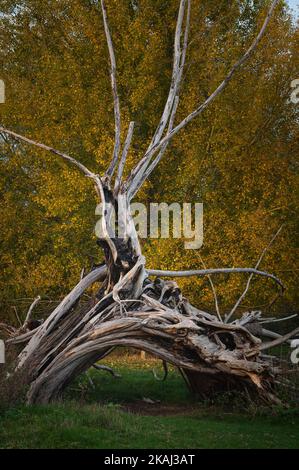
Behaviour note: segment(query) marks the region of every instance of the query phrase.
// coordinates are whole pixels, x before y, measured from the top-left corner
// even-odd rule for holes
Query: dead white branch
[[[249,276],[245,289],[232,309],[225,319],[226,324],[227,323],[236,311],[239,306],[242,302],[245,297],[246,296],[253,278],[254,274],[253,273]],[[258,269],[265,255],[273,243],[280,233],[283,227],[283,225],[282,225],[273,237],[267,246],[263,251],[257,262],[254,269]]]
[[[274,323],[285,321],[296,318],[299,315],[297,314],[293,314],[291,315],[286,317],[280,318],[275,318],[267,319],[260,321],[261,324]]]
[[[100,371],[104,371],[109,373],[115,378],[119,378],[123,377],[112,369],[112,368],[105,365],[101,365],[95,364],[93,366],[96,370]]]
[[[182,76],[181,69],[181,58],[182,54],[181,45],[182,28],[184,17],[186,2],[186,0],[181,0],[180,5],[175,34],[174,51],[173,69],[170,90],[159,125],[158,126],[152,141],[148,149],[149,152],[160,140],[162,136],[172,111],[174,100],[177,93],[180,82]],[[186,28],[188,31],[188,23]]]
[[[117,194],[120,188],[121,182],[122,177],[127,157],[128,152],[130,147],[133,135],[135,122],[134,124],[133,120],[132,122],[130,122],[126,140],[124,146],[123,150],[118,169],[117,176],[115,182],[114,192]]]
[[[297,328],[291,332],[283,336],[281,336],[276,339],[272,341],[267,343],[263,343],[260,347],[260,351],[266,350],[267,349],[272,348],[281,344],[288,341],[290,339],[299,334],[299,327]]]
[[[105,276],[106,272],[106,266],[102,266],[92,271],[81,280],[77,285],[63,300],[41,326],[36,333],[31,339],[20,355],[19,358],[18,368],[20,368],[37,347],[44,336],[49,334],[54,328],[57,323],[74,305],[88,287]]]
[[[216,291],[211,275],[208,275],[208,279],[211,287],[214,299],[215,307],[218,319],[219,319],[219,321],[223,322],[223,320],[220,312],[218,299]],[[203,260],[201,256],[199,254],[199,257],[204,269],[206,270],[207,269]]]
[[[33,311],[35,307],[39,302],[41,299],[41,298],[39,295],[33,302],[30,307],[28,311],[22,328],[26,330],[29,322],[31,318]]]
[[[168,367],[167,362],[163,361],[162,360],[163,369],[164,373],[162,377],[160,378],[154,368],[152,371],[152,372],[156,380],[159,381],[163,382],[166,381],[168,374]]]
[[[263,24],[258,34],[251,45],[245,53],[233,66],[229,73],[221,83],[207,99],[205,102],[192,112],[185,118],[169,133],[156,144],[151,147],[131,173],[128,179],[128,185],[132,184],[135,178],[144,165],[147,165],[157,151],[158,151],[180,131],[190,123],[193,119],[197,117],[220,95],[230,82],[238,69],[247,61],[260,42],[264,35],[275,8],[279,0],[274,0],[271,5]]]
[[[158,155],[145,170],[140,169],[140,174],[134,180],[128,190],[128,199],[131,200],[135,195],[144,183],[149,177],[155,168],[161,160],[168,146],[169,142],[162,146]],[[168,129],[168,133],[172,130],[177,109],[179,101],[179,96],[175,97],[172,113],[169,122]]]
[[[154,136],[146,153],[148,153],[158,144],[162,137],[166,126],[168,122],[168,126],[167,135],[172,131],[179,100],[180,89],[186,57],[190,24],[191,0],[187,0],[187,9],[185,30],[184,34],[183,49],[181,49],[181,44],[182,28],[186,5],[186,0],[181,0],[176,28],[174,48],[173,70],[171,84],[168,97],[165,106],[162,116]],[[169,141],[161,146],[159,154],[148,170],[146,169],[150,163],[151,158],[145,159],[143,165],[141,165],[131,183],[129,178],[127,184],[129,187],[129,198],[131,199],[149,176],[162,158],[168,146]]]
[[[282,282],[275,276],[269,273],[262,271],[257,270],[253,268],[219,268],[217,269],[194,270],[180,271],[176,271],[154,270],[148,269],[147,271],[150,276],[165,277],[184,277],[201,276],[205,276],[217,274],[223,274],[246,273],[250,273],[261,276],[269,278],[275,281],[280,287],[283,292],[285,288]]]
[[[116,62],[114,50],[108,22],[106,6],[104,0],[101,0],[101,4],[104,26],[106,36],[110,59],[111,67],[111,83],[114,102],[115,129],[115,141],[112,161],[107,171],[107,176],[111,177],[113,174],[116,167],[120,151],[121,141],[121,121],[120,104],[117,87],[116,72]]]
[[[64,153],[53,148],[25,137],[5,128],[0,127],[0,133],[3,133],[9,135],[17,140],[24,142],[42,149],[52,153],[61,157],[65,160],[71,163],[81,170],[86,176],[94,179],[95,175],[89,169],[79,162],[74,158]]]

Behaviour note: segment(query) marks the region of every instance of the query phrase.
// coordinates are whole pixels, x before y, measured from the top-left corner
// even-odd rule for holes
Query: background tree
[[[298,33],[285,7],[279,7],[266,33],[267,47],[258,48],[254,56],[235,77],[232,85],[200,119],[195,121],[173,141],[166,157],[138,196],[141,201],[203,201],[205,221],[204,245],[200,255],[208,267],[254,265],[260,253],[280,225],[285,224],[278,243],[274,244],[266,259],[267,269],[277,272],[287,286],[286,297],[276,305],[277,310],[295,309],[298,301],[296,255],[296,152],[298,141],[298,108],[289,101],[290,83],[298,71]],[[0,69],[7,88],[7,102],[0,107],[1,124],[54,146],[79,156],[84,164],[103,170],[113,148],[114,129],[111,115],[113,108],[107,64],[108,56],[100,12],[95,2],[84,0],[63,1],[6,0],[1,3]],[[35,297],[38,293],[52,299],[64,295],[78,279],[82,266],[90,266],[90,255],[100,259],[93,238],[95,201],[90,197],[90,184],[48,154],[36,159],[36,149],[24,149],[6,140],[1,145],[1,239],[1,299],[4,307],[18,297]],[[171,76],[172,47],[178,3],[142,0],[135,2],[110,0],[107,7],[118,61],[118,83],[125,131],[130,118],[136,122],[134,140],[128,159],[128,170],[145,148],[157,123],[157,111],[162,112]],[[210,93],[255,34],[265,14],[267,1],[195,1],[192,6],[190,42],[178,116],[183,117]],[[143,247],[152,266],[163,268],[200,268],[201,262],[198,251],[182,250],[182,243],[174,240],[147,240]],[[246,280],[242,277],[221,277],[215,281],[222,309],[226,312],[236,299]],[[179,283],[193,300],[211,309],[213,300],[208,279],[187,280]],[[250,303],[263,306],[270,301],[263,281],[258,279]]]

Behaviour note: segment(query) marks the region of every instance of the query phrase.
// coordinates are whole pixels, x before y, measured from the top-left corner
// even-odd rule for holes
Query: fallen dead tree
[[[5,326],[6,330],[10,335],[9,344],[23,344],[18,360],[17,370],[25,369],[29,386],[28,403],[46,403],[58,397],[64,388],[77,376],[105,357],[117,346],[126,346],[152,353],[166,363],[172,364],[179,368],[191,389],[195,392],[204,394],[228,388],[246,389],[268,401],[275,401],[275,384],[280,372],[279,366],[274,366],[270,356],[263,355],[263,351],[288,340],[299,333],[298,328],[288,335],[263,342],[267,335],[260,312],[250,312],[232,321],[233,316],[248,290],[253,276],[263,276],[275,283],[282,292],[284,286],[277,277],[259,269],[263,254],[254,268],[208,269],[182,272],[149,270],[142,252],[130,210],[130,202],[161,160],[171,139],[210,105],[230,82],[234,74],[247,60],[261,41],[278,1],[273,1],[260,31],[250,47],[235,65],[215,91],[196,109],[175,126],[175,120],[186,56],[191,8],[191,0],[181,0],[179,9],[175,36],[172,80],[166,104],[158,126],[147,150],[127,179],[123,180],[123,173],[129,148],[133,137],[134,123],[130,122],[125,143],[121,143],[121,116],[116,77],[116,62],[104,0],[101,4],[104,24],[111,64],[111,76],[115,121],[115,143],[112,158],[105,174],[100,176],[69,155],[4,128],[0,128],[0,132],[20,142],[26,143],[50,152],[79,169],[93,184],[103,208],[103,215],[101,220],[103,236],[98,241],[104,252],[104,263],[87,274],[83,273],[79,282],[42,324],[32,331],[27,328],[33,305],[22,328],[18,330]],[[189,303],[174,281],[164,281],[163,278],[190,276],[208,276],[213,289],[212,276],[223,273],[234,275],[247,272],[250,276],[245,290],[228,316],[223,319],[216,304],[215,314],[204,312]],[[112,208],[117,216],[121,214],[126,227],[125,234],[114,233],[112,227]],[[101,286],[96,295],[96,301],[80,303],[82,296],[90,287],[100,282]]]

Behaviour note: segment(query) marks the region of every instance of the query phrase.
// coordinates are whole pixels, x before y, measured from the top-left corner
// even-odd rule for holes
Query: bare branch
[[[174,48],[174,53],[172,79],[168,97],[165,106],[161,119],[154,136],[146,152],[148,154],[154,146],[158,144],[161,139],[168,121],[169,121],[167,135],[172,131],[179,98],[180,87],[182,79],[186,56],[188,41],[190,22],[191,4],[191,0],[187,0],[187,12],[184,36],[183,48],[181,51],[181,44],[182,28],[184,17],[186,4],[186,0],[181,0],[180,5],[176,28]],[[150,162],[151,158],[145,160],[132,180],[128,179],[127,186],[131,185],[130,189],[131,197],[136,193],[161,159],[168,145],[168,142],[162,146],[159,154],[154,163],[146,174],[145,173],[147,167]]]
[[[45,150],[61,157],[75,166],[86,176],[94,180],[97,194],[100,196],[102,184],[101,180],[99,176],[92,172],[85,166],[74,158],[68,155],[53,148],[25,137],[7,129],[0,127],[0,132],[8,135],[19,141],[35,146],[43,150]]]
[[[135,122],[130,122],[126,140],[124,146],[124,147],[119,165],[117,175],[115,182],[115,186],[114,188],[115,194],[118,192],[121,184],[121,181],[125,165],[127,157],[128,151],[130,147],[133,135]]]
[[[86,167],[81,163],[79,162],[74,158],[66,154],[46,145],[37,142],[31,139],[25,137],[7,129],[0,127],[0,133],[3,133],[9,135],[14,138],[18,140],[29,144],[50,152],[61,157],[76,166],[87,176],[93,178],[94,174]]]
[[[77,285],[63,300],[56,308],[41,326],[20,355],[19,360],[18,368],[22,366],[26,359],[28,358],[38,345],[43,337],[49,334],[53,329],[62,316],[66,314],[73,306],[88,287],[105,276],[107,271],[106,266],[102,266],[92,271],[80,281]]]
[[[289,320],[297,317],[299,315],[297,314],[293,314],[291,315],[286,317],[280,318],[275,318],[267,319],[260,321],[260,324],[275,323]]]
[[[188,46],[188,42],[190,26],[191,6],[191,0],[187,0],[187,7],[186,22],[184,36],[183,46],[181,58],[180,68],[177,89],[178,87],[177,93],[177,97],[178,95],[179,89],[181,86],[182,79],[185,63]]]
[[[134,179],[128,191],[128,199],[131,200],[138,191],[143,184],[148,178],[154,169],[158,164],[162,158],[168,146],[169,142],[167,142],[161,149],[158,155],[147,169],[141,169],[139,174]],[[175,99],[172,112],[170,119],[168,129],[168,133],[172,130],[177,109],[179,101],[178,95]]]
[[[20,330],[15,331],[13,337],[7,341],[7,343],[16,344],[24,343],[28,342],[41,326],[41,325],[37,327],[37,328],[20,335],[16,336],[14,335]]]
[[[105,365],[103,365],[93,364],[93,366],[96,370],[105,371],[109,373],[115,378],[121,378],[121,375],[117,373],[111,368]]]
[[[252,280],[254,275],[252,274],[251,274],[247,282],[245,289],[232,309],[225,319],[226,324],[233,315],[245,297],[249,289]],[[261,255],[258,260],[257,265],[256,263],[255,269],[258,269],[266,253],[280,233],[283,227],[283,225],[282,225],[273,237],[267,246],[263,251]]]
[[[219,307],[218,299],[216,291],[211,275],[208,275],[208,279],[211,287],[214,299],[217,316],[220,322],[223,322]],[[204,269],[206,270],[206,266],[200,254],[199,257]]]
[[[262,328],[260,334],[262,336],[267,337],[273,339],[281,338],[282,336],[282,335],[267,329]]]
[[[154,136],[152,141],[148,149],[149,150],[160,141],[162,135],[166,126],[172,110],[173,104],[178,88],[180,80],[182,76],[181,69],[181,57],[182,53],[181,48],[181,42],[182,28],[183,22],[186,3],[186,0],[181,0],[180,5],[175,34],[174,51],[173,68],[171,84],[168,96],[161,119]]]
[[[275,276],[266,272],[257,270],[253,268],[221,268],[217,269],[194,270],[184,271],[173,271],[155,270],[147,269],[147,273],[151,276],[164,277],[181,277],[204,276],[216,274],[221,274],[244,273],[252,273],[261,276],[269,278],[273,280],[280,286],[283,292],[285,288],[282,282]]]
[[[113,45],[108,23],[107,13],[106,6],[104,0],[101,0],[101,4],[104,26],[106,37],[109,52],[111,67],[111,83],[113,95],[114,103],[115,127],[115,142],[112,161],[106,173],[110,177],[112,176],[116,167],[119,155],[121,142],[120,143],[121,133],[121,124],[120,105],[117,87],[116,74],[116,62]]]
[[[35,307],[41,299],[41,298],[39,295],[33,302],[30,307],[27,313],[23,326],[24,329],[26,329],[30,320],[32,314]]]
[[[267,343],[263,343],[260,347],[260,351],[262,351],[279,345],[287,341],[298,334],[299,334],[299,327],[287,334],[272,341]]]
[[[144,165],[149,162],[155,153],[159,150],[177,134],[182,129],[205,110],[221,93],[227,86],[232,79],[236,71],[247,61],[262,39],[275,8],[279,0],[274,0],[272,3],[261,29],[252,44],[242,57],[236,62],[228,74],[222,82],[216,89],[207,99],[207,100],[185,118],[178,125],[147,152],[134,169],[128,179],[128,183],[131,183]]]
[[[162,378],[160,378],[155,370],[156,369],[152,369],[152,371],[154,378],[158,381],[164,382],[167,378],[168,374],[168,367],[167,362],[163,361],[162,362],[164,374]]]
[[[95,183],[95,188],[97,193],[99,197],[102,201],[103,206],[103,213],[105,213],[106,202],[105,201],[105,196],[102,181],[100,177],[96,174],[92,172],[86,167],[75,159],[66,154],[56,150],[50,147],[27,138],[7,129],[0,127],[0,133],[2,132],[11,136],[20,141],[33,145],[37,147],[55,154],[61,157],[66,161],[70,162],[78,168],[88,177],[92,179]],[[114,256],[115,260],[117,256],[116,250],[114,244],[109,235],[107,228],[106,217],[102,217],[102,222],[103,232]]]
[[[259,335],[273,339],[278,339],[283,337],[283,335],[277,333],[271,330],[270,330],[263,328],[262,329]],[[291,340],[289,339],[284,342],[291,344]]]

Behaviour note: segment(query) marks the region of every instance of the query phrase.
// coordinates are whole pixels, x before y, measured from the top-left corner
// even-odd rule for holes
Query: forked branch
[[[175,34],[174,49],[173,68],[170,88],[167,100],[159,123],[153,138],[148,148],[146,153],[148,153],[160,142],[167,124],[168,124],[167,135],[172,131],[179,100],[180,89],[186,57],[188,42],[190,24],[191,0],[181,0],[180,5]],[[129,198],[131,199],[149,176],[161,159],[167,148],[169,142],[166,142],[160,149],[159,154],[148,170],[150,160],[145,160],[138,170],[134,179],[130,185],[130,177],[126,185],[129,187]],[[181,43],[184,19],[186,7],[187,2],[187,10],[185,23],[185,28],[183,44],[183,48],[181,48]]]
[[[280,287],[282,292],[285,290],[283,283],[275,276],[269,273],[252,268],[220,268],[218,269],[191,270],[183,271],[173,271],[157,270],[153,270],[149,269],[147,271],[150,276],[167,277],[175,277],[179,278],[182,277],[203,276],[207,276],[217,274],[249,273],[269,278],[275,281]]]
[[[26,330],[29,322],[31,318],[33,311],[35,307],[39,302],[41,299],[41,297],[39,296],[35,298],[35,299],[30,306],[28,311],[22,328],[25,330]]]
[[[206,101],[192,112],[185,118],[170,132],[157,143],[151,147],[133,170],[130,175],[127,182],[128,186],[135,183],[133,183],[136,177],[138,178],[140,170],[149,163],[154,155],[158,151],[175,136],[178,132],[189,124],[193,119],[197,117],[220,95],[230,82],[236,72],[250,57],[263,37],[269,22],[273,14],[275,8],[279,0],[274,0],[271,5],[266,17],[258,34],[251,45],[242,57],[235,63],[230,71],[222,82],[206,100]]]
[[[172,111],[174,100],[178,90],[182,76],[182,69],[184,65],[181,61],[182,57],[181,43],[182,29],[186,4],[186,0],[181,0],[180,5],[177,22],[175,35],[174,48],[174,55],[172,76],[170,89],[163,113],[156,131],[152,141],[148,149],[148,151],[159,142],[162,136]],[[188,16],[186,27],[187,33],[189,29],[189,18]],[[183,60],[184,62],[186,52],[185,50]],[[190,9],[190,0],[188,2]],[[184,45],[187,47],[187,44]]]
[[[245,297],[249,289],[251,282],[253,278],[254,274],[252,273],[249,277],[247,282],[246,287],[242,294],[234,306],[231,311],[227,316],[225,320],[225,323],[229,323],[228,322],[235,312]],[[258,260],[257,265],[256,263],[255,269],[258,269],[266,253],[280,233],[283,227],[282,225],[273,237],[267,246],[263,251],[261,255]]]

